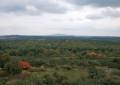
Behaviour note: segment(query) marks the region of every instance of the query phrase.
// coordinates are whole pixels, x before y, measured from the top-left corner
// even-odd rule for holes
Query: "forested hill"
[[[10,35],[6,36],[0,36],[0,40],[93,40],[97,41],[95,40],[102,41],[111,41],[120,42],[120,37],[115,37],[101,36],[73,36],[69,35],[71,36],[67,35],[69,36],[63,35],[52,35],[48,36],[50,35],[46,36],[32,36],[18,35]]]

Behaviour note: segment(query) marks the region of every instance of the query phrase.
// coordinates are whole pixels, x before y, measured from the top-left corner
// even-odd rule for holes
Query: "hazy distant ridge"
[[[56,35],[50,35],[42,36],[38,36],[28,35],[30,36],[22,35],[14,35],[0,36],[0,40],[91,40],[106,41],[117,41],[118,42],[119,41],[120,43],[120,37],[114,37],[100,36],[79,36],[65,35],[58,34]]]

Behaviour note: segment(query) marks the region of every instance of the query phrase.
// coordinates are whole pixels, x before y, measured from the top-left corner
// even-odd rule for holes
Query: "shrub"
[[[72,70],[72,66],[68,65],[65,65],[61,67],[64,68],[66,70]]]
[[[13,62],[9,62],[5,65],[5,69],[9,74],[13,75],[21,73],[22,70],[17,62],[11,61]]]
[[[54,79],[55,77],[55,82],[59,85],[59,84],[62,85],[69,85],[68,78],[67,77],[56,72],[54,73],[53,74]]]
[[[96,78],[98,73],[97,74],[97,70],[94,66],[90,66],[88,69],[88,77],[94,79]]]
[[[24,60],[23,60],[19,62],[20,67],[25,70],[26,70],[32,67],[30,63],[28,61]]]
[[[0,53],[0,67],[3,68],[4,68],[4,66],[10,59],[9,55],[5,53],[1,52]]]
[[[0,85],[5,85],[8,79],[6,78],[0,78]]]
[[[0,70],[0,77],[4,77],[8,76],[8,72],[3,70]]]

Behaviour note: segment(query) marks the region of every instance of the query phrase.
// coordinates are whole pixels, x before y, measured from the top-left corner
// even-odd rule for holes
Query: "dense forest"
[[[96,38],[98,37],[90,38],[81,38],[75,37],[70,38],[66,37],[59,37],[61,38],[55,37],[48,37],[44,39],[38,39],[40,38],[32,39],[35,37],[32,37],[28,39],[21,37],[23,38],[13,39],[1,39],[0,42],[0,85],[89,85],[120,85],[120,38]],[[20,67],[19,62],[21,61],[23,60],[27,61],[30,65],[31,66],[25,69]]]

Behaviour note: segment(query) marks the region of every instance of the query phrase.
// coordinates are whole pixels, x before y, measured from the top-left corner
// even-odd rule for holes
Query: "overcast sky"
[[[120,0],[0,0],[0,35],[44,35],[57,34],[76,35],[80,35],[99,36],[120,36]]]

